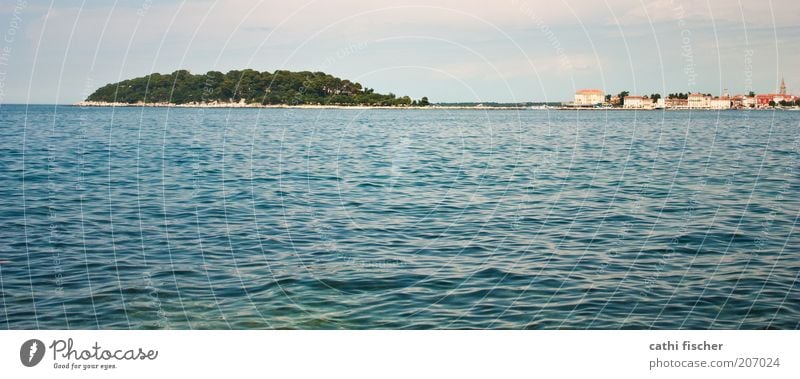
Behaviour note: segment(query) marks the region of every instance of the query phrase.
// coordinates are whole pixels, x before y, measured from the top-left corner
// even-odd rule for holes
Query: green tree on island
[[[321,72],[295,72],[280,70],[271,73],[246,69],[230,71],[224,74],[217,71],[210,71],[205,74],[194,75],[186,70],[179,70],[169,74],[154,73],[150,75],[105,85],[87,97],[87,101],[130,103],[169,103],[176,104],[199,103],[217,103],[276,104],[299,105],[308,104],[393,106],[430,105],[426,96],[417,102],[406,96],[398,97],[391,93],[387,94],[375,93],[373,89],[363,87],[360,83],[356,83]]]

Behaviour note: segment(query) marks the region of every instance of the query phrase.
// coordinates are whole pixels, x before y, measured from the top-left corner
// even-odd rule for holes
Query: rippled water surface
[[[798,329],[800,318],[800,241],[796,224],[800,208],[800,112],[627,112],[388,110],[125,109],[3,105],[0,109],[0,328],[767,328]]]

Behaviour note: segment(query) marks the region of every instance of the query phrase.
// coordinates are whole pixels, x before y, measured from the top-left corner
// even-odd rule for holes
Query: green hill
[[[195,75],[186,70],[179,70],[169,74],[153,74],[106,85],[98,89],[88,97],[86,101],[129,103],[171,103],[175,104],[220,102],[225,103],[238,103],[243,101],[249,104],[274,104],[297,105],[308,104],[389,106],[428,105],[427,97],[417,101],[407,96],[397,97],[393,94],[380,94],[355,82],[338,78],[322,72],[295,72],[279,70],[272,73],[247,69],[230,71],[224,74],[216,71]]]

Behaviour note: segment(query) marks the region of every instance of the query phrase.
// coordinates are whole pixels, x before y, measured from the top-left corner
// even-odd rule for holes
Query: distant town
[[[656,109],[705,109],[714,110],[737,109],[766,109],[793,108],[800,107],[800,97],[788,93],[784,80],[782,79],[777,93],[769,93],[757,94],[751,91],[745,95],[739,94],[731,96],[726,89],[719,97],[701,93],[671,93],[664,97],[658,93],[647,95],[631,95],[627,90],[615,95],[606,94],[601,89],[583,89],[576,92],[573,101],[562,104],[561,109],[610,109],[608,108],[649,110]]]

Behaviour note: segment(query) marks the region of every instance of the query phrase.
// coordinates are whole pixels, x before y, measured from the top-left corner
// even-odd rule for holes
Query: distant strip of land
[[[426,106],[391,106],[369,105],[335,105],[313,104],[301,104],[297,105],[281,104],[227,103],[185,103],[181,104],[169,103],[134,103],[83,101],[73,105],[80,107],[152,107],[175,108],[213,108],[224,109],[228,108],[257,109],[345,109],[356,110],[379,109],[404,110],[544,110],[567,111],[685,111],[689,109],[663,108],[645,108],[641,109],[602,107],[593,108],[587,107],[577,107],[542,105],[470,105],[434,104]],[[752,110],[799,110],[798,108],[755,108]],[[692,111],[719,111],[719,109],[698,108]]]
[[[120,102],[88,101],[82,101],[73,105],[81,107],[156,107],[179,108],[249,108],[272,109],[389,109],[455,109],[482,110],[518,110],[531,109],[531,106],[524,106],[520,105],[512,106],[470,105],[432,104],[426,106],[410,105],[405,106],[395,105],[351,105],[329,104],[270,104],[248,103],[243,102],[237,103],[222,103],[218,102],[210,103],[170,103],[166,102],[152,103],[138,102],[134,103]]]
[[[76,105],[83,107],[165,107],[188,108],[286,108],[309,109],[438,109],[505,110],[539,109],[556,110],[673,110],[775,109],[800,109],[800,97],[788,94],[783,81],[778,94],[728,95],[727,91],[721,96],[713,97],[709,94],[691,93],[669,94],[665,100],[660,94],[632,96],[626,90],[615,96],[609,95],[598,89],[585,89],[577,91],[573,102],[477,102],[431,103],[427,97],[416,99],[391,93],[381,94],[356,82],[338,78],[326,73],[305,71],[297,72],[279,70],[271,72],[246,69],[223,72],[211,71],[204,74],[192,74],[186,70],[179,70],[169,74],[156,73],[102,86]]]

